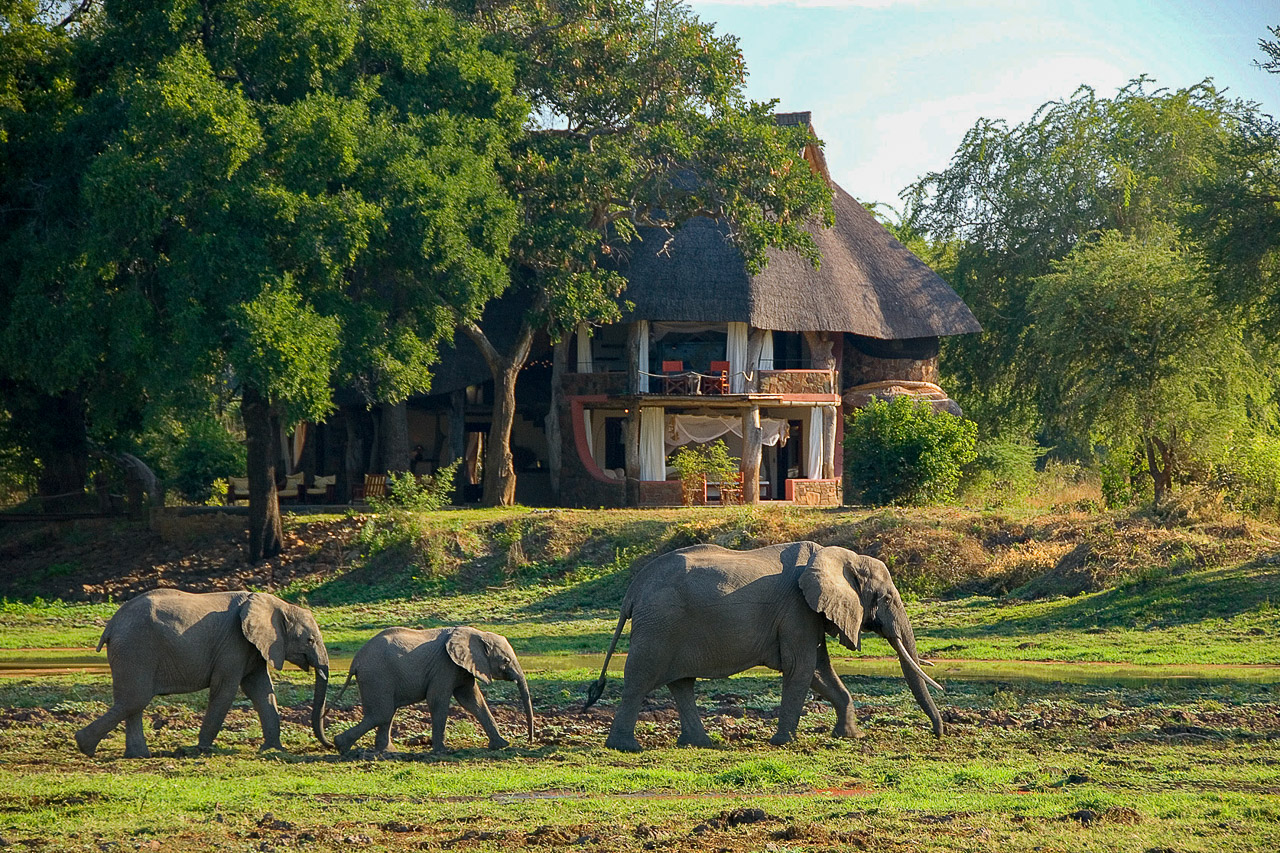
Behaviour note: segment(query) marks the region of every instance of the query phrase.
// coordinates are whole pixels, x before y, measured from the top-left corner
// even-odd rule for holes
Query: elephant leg
[[[93,756],[99,743],[122,721],[127,721],[136,717],[138,721],[136,739],[130,740],[127,730],[125,758],[150,757],[141,723],[141,715],[146,706],[147,701],[140,704],[136,702],[124,703],[118,697],[111,708],[101,716],[77,732],[75,738],[78,749],[87,756]]]
[[[624,670],[624,680],[620,699],[616,707],[613,722],[605,744],[609,748],[626,752],[641,752],[641,747],[634,734],[640,710],[646,696],[669,680],[665,675],[669,670],[670,653],[652,641],[646,642],[633,628],[631,644]]]
[[[711,747],[713,743],[705,730],[697,708],[695,696],[695,678],[685,678],[670,682],[667,686],[676,702],[680,717],[681,733],[677,743],[682,746]]]
[[[337,735],[334,739],[334,743],[340,754],[346,754],[358,739],[371,730],[380,725],[379,721],[375,719],[366,713],[357,724]],[[389,721],[387,721],[388,731],[388,742],[389,740]]]
[[[387,752],[391,750],[392,736],[392,727],[393,719],[389,718],[378,723],[376,727],[375,742],[375,750],[378,752]]]
[[[472,680],[470,684],[459,686],[454,692],[454,697],[462,707],[478,719],[489,739],[489,749],[504,749],[510,745],[500,732],[485,699],[476,682]]]
[[[263,742],[260,751],[271,749],[284,750],[280,738],[280,716],[272,682],[266,665],[254,669],[241,680],[240,687],[251,701],[260,719],[263,737]]]
[[[232,705],[239,686],[239,680],[217,674],[216,673],[210,685],[208,706],[201,727],[197,747],[202,751],[212,750],[214,740],[222,728],[226,716]]]
[[[445,738],[445,732],[448,718],[449,698],[447,694],[442,700],[438,699],[433,700],[429,703],[432,726],[432,753],[441,754],[446,753]]]
[[[813,691],[832,705],[836,712],[837,720],[832,733],[835,737],[857,738],[861,736],[857,726],[852,697],[833,667],[824,641],[818,651],[818,665],[815,671],[811,685]]]
[[[794,739],[806,699],[817,668],[817,644],[790,650],[789,655],[784,651],[784,658],[782,662],[783,679],[781,704],[779,708],[779,720],[777,732],[769,741],[775,745],[782,745]]]
[[[99,744],[120,722],[125,721],[135,714],[140,716],[154,696],[152,689],[152,672],[145,670],[137,670],[121,664],[112,668],[112,684],[113,702],[111,707],[101,716],[76,733],[75,740],[80,751],[91,758]],[[136,743],[130,743],[126,736],[125,758],[150,757],[140,725]]]
[[[125,719],[126,745],[125,750],[125,758],[150,758],[151,754],[146,743],[143,718],[143,712],[140,710],[128,715]]]

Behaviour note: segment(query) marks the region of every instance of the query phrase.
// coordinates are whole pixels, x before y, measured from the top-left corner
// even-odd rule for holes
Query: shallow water
[[[1181,684],[1242,682],[1260,684],[1280,684],[1280,666],[1209,664],[1181,665],[1144,665],[1108,663],[1037,661],[935,660],[935,667],[926,670],[933,679],[943,683],[947,680],[1005,682],[1012,684],[1056,682],[1134,687],[1153,686],[1163,683]],[[0,678],[26,678],[59,676],[76,673],[110,675],[105,653],[96,653],[91,649],[39,649],[35,650],[0,650]],[[521,663],[526,672],[551,674],[576,670],[598,670],[604,659],[604,654],[584,655],[521,655]],[[901,670],[896,657],[835,658],[835,667],[842,676],[863,677],[901,677]],[[348,669],[351,657],[333,657],[330,662],[334,678]],[[615,654],[610,662],[610,672],[621,677],[626,655]],[[770,675],[770,670],[759,668],[747,671],[751,675]]]

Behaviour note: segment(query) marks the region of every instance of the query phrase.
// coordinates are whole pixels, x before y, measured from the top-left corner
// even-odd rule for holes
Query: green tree
[[[763,266],[766,246],[796,249],[816,261],[816,251],[805,222],[830,219],[830,192],[799,155],[810,139],[805,129],[776,127],[770,104],[752,104],[743,97],[744,65],[735,38],[721,35],[679,3],[663,3],[657,16],[645,0],[454,0],[444,3],[489,32],[490,44],[515,58],[518,89],[533,106],[533,117],[513,144],[503,178],[521,205],[521,226],[511,242],[512,303],[524,306],[521,327],[510,341],[495,340],[478,318],[459,315],[462,329],[484,355],[494,379],[496,401],[485,463],[484,503],[505,505],[514,501],[515,475],[509,441],[515,410],[515,384],[538,330],[560,340],[580,322],[609,323],[619,316],[615,300],[624,284],[612,260],[642,225],[674,229],[691,216],[708,216],[727,221],[752,270]]]
[[[1044,382],[1044,365],[1030,343],[1034,320],[1027,303],[1035,279],[1096,232],[1112,230],[1142,238],[1169,225],[1180,225],[1196,206],[1193,190],[1216,166],[1224,143],[1241,123],[1257,114],[1256,106],[1227,98],[1207,82],[1181,90],[1153,89],[1146,78],[1138,78],[1107,99],[1084,87],[1068,99],[1044,103],[1028,121],[1013,126],[984,119],[969,131],[946,170],[928,174],[906,191],[908,226],[944,254],[947,265],[940,270],[971,307],[985,329],[984,334],[946,340],[942,360],[952,389],[986,434],[1035,430],[1054,420],[1055,398]],[[1063,436],[1049,435],[1050,443],[1062,444]]]
[[[66,163],[69,205],[39,231],[32,216],[23,222],[33,240],[9,242],[17,284],[3,338],[8,349],[58,354],[53,361],[27,355],[25,376],[43,388],[95,386],[114,399],[168,405],[229,375],[241,392],[250,482],[250,554],[255,558],[277,552],[281,536],[274,472],[276,425],[323,417],[332,408],[331,383],[361,381],[369,401],[393,401],[427,388],[437,345],[452,331],[455,316],[478,316],[482,304],[506,285],[505,249],[515,228],[514,208],[496,171],[528,109],[513,93],[512,64],[480,46],[480,33],[441,10],[425,9],[410,0],[374,0],[354,6],[338,0],[230,0],[207,2],[105,2],[100,18],[77,40],[78,148]],[[85,331],[68,347],[66,326],[77,321]]]
[[[1234,437],[1248,430],[1251,392],[1268,387],[1245,345],[1241,324],[1217,308],[1199,258],[1167,229],[1140,236],[1107,231],[1095,241],[1082,242],[1065,258],[1052,264],[1052,272],[1035,278],[1027,303],[1032,319],[1032,343],[1045,365],[1052,365],[1056,417],[1062,429],[1084,441],[1097,441],[1124,459],[1136,446],[1145,458],[1157,506],[1164,500],[1179,473],[1185,474],[1193,461],[1221,462]]]

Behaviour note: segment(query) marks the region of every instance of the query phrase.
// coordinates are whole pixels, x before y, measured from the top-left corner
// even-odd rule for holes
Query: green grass
[[[922,652],[938,657],[949,735],[936,741],[898,674],[887,643],[868,637],[862,657],[832,645],[859,710],[862,740],[831,739],[834,711],[814,701],[805,712],[795,744],[770,747],[781,684],[777,675],[759,672],[699,684],[699,701],[714,750],[676,749],[678,726],[667,694],[656,694],[636,732],[647,751],[627,756],[602,748],[622,680],[612,677],[599,706],[584,716],[577,708],[612,634],[629,571],[657,543],[676,546],[691,538],[743,545],[812,518],[793,513],[554,515],[520,510],[427,514],[409,530],[369,531],[364,557],[338,575],[298,583],[283,594],[314,609],[337,664],[386,626],[471,624],[505,634],[525,660],[540,728],[534,744],[519,737],[513,685],[499,682],[484,688],[514,746],[490,753],[478,725],[459,711],[450,716],[448,756],[433,757],[421,735],[430,728],[421,707],[399,712],[393,756],[341,758],[318,748],[305,723],[311,680],[293,668],[277,676],[287,754],[258,755],[259,724],[245,700],[237,703],[210,757],[184,753],[197,739],[205,696],[158,697],[147,711],[147,735],[156,758],[124,762],[122,731],[111,734],[94,760],[75,752],[71,735],[111,701],[107,674],[0,677],[0,839],[39,850],[212,849],[253,850],[687,850],[706,851],[981,850],[1254,851],[1280,848],[1280,686],[1216,664],[1280,664],[1280,564],[1263,560],[1205,566],[1186,560],[1130,575],[1112,589],[1069,598],[914,597],[907,602]],[[0,604],[0,664],[104,660],[91,649],[115,606],[35,601]],[[835,530],[901,532],[953,542],[955,522],[925,514],[824,515]],[[894,570],[946,576],[947,558],[926,548]],[[358,691],[333,704],[331,735],[358,719]],[[986,537],[990,522],[972,522]]]

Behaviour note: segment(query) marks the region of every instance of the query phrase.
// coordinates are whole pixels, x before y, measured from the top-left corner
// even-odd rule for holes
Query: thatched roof
[[[642,238],[624,249],[629,258],[621,268],[629,282],[622,298],[635,306],[626,318],[662,321],[746,322],[755,327],[783,331],[845,332],[887,340],[955,335],[982,331],[978,321],[950,286],[889,233],[858,201],[833,183],[835,226],[814,233],[822,262],[817,269],[796,253],[769,250],[767,266],[759,276],[748,276],[742,256],[728,238],[726,227],[707,218],[690,221],[670,237],[657,229],[642,231]]]

